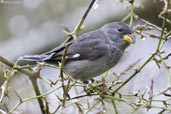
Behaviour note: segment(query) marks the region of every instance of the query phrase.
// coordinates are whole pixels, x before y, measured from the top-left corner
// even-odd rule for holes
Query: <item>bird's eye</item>
[[[117,30],[120,32],[124,31],[120,28]]]

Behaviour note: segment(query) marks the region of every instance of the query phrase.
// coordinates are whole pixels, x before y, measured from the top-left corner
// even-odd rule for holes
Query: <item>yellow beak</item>
[[[123,36],[123,40],[130,44],[136,43],[135,42],[135,38],[133,34],[128,34]]]

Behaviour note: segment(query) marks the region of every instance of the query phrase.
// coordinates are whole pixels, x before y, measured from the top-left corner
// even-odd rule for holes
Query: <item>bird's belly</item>
[[[115,58],[113,61],[112,59],[108,60],[101,58],[96,60],[90,61],[92,60],[84,60],[74,61],[68,62],[66,63],[65,68],[66,72],[74,78],[77,79],[84,81],[86,81],[93,78],[94,77],[99,75],[110,69],[112,67],[118,62],[120,57],[115,57]]]

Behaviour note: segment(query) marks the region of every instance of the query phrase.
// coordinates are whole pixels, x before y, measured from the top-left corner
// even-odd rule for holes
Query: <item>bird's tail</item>
[[[44,54],[40,55],[27,55],[19,57],[19,60],[32,61],[37,61],[41,62],[46,61],[50,59],[51,59],[52,55],[53,57],[53,52],[51,55],[42,55]]]

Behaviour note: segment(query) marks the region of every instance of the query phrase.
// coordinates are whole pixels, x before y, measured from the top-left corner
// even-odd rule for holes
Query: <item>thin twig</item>
[[[129,25],[132,26],[134,18],[134,14],[135,16],[134,11],[134,0],[130,0],[129,2],[131,5],[131,7],[130,14],[131,12],[130,17],[130,21]]]
[[[91,0],[91,1],[87,9],[81,19],[78,23],[73,32],[69,33],[67,33],[70,37],[69,38],[65,40],[63,44],[64,44],[72,40],[73,39],[73,35],[76,35],[77,36],[79,32],[80,31],[83,24],[86,18],[93,6],[97,0]]]
[[[64,65],[66,61],[66,58],[68,46],[67,44],[63,52],[63,54],[61,60],[60,73],[62,85],[63,91],[64,92],[63,95],[64,99],[62,103],[63,107],[65,105],[66,97],[67,99],[68,90],[65,85],[64,82],[64,74],[63,76]]]
[[[15,69],[22,73],[27,75],[30,79],[31,81],[36,94],[38,97],[40,94],[40,92],[36,81],[39,75],[37,72],[32,71],[25,69],[24,69],[20,66],[17,65],[6,59],[1,56],[0,57],[0,61],[6,65],[8,65],[8,66],[13,68],[14,66],[14,70]],[[43,111],[44,107],[42,99],[38,99],[39,104],[41,108],[42,112],[44,112],[44,109]]]
[[[150,56],[152,57],[150,57],[146,60],[144,64],[143,64],[137,69],[135,71],[131,76],[118,87],[113,91],[112,90],[112,94],[114,94],[124,86],[133,78],[147,65],[152,59],[153,61],[153,59],[155,55],[155,53]]]

